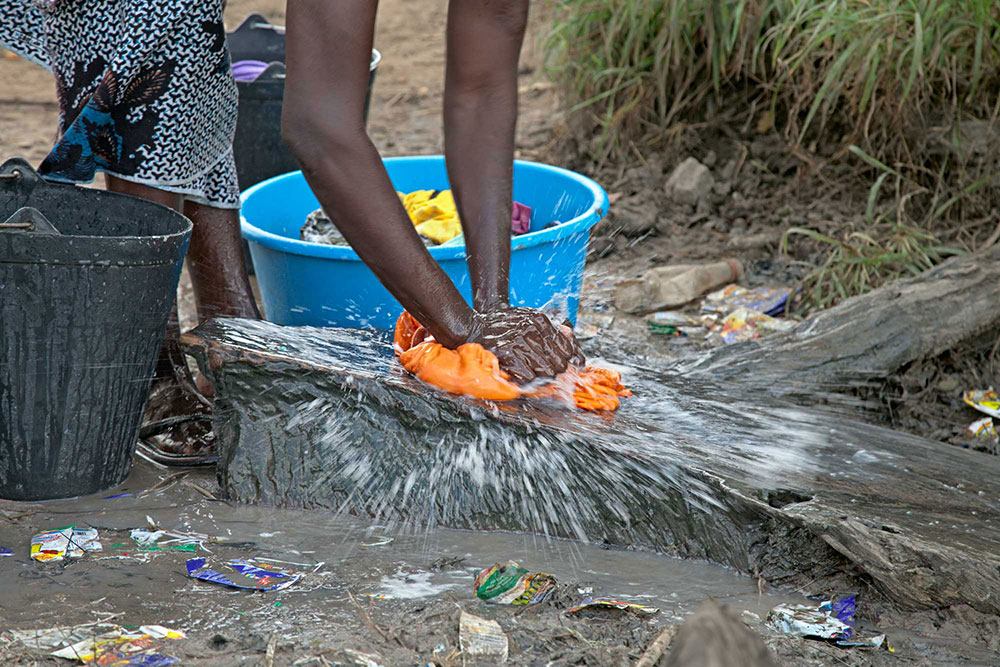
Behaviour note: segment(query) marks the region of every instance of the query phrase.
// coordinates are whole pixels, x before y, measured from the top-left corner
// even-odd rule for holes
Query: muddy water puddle
[[[160,624],[188,631],[189,639],[182,642],[188,660],[222,660],[222,654],[256,654],[273,635],[302,648],[355,642],[358,650],[365,650],[366,622],[358,607],[388,631],[436,607],[445,615],[458,608],[486,615],[490,610],[473,593],[474,571],[498,561],[515,560],[534,571],[544,571],[556,576],[565,604],[590,594],[610,596],[661,608],[661,614],[642,624],[652,627],[679,621],[709,596],[760,615],[779,602],[800,599],[794,594],[759,593],[757,582],[718,566],[645,552],[603,548],[598,545],[506,532],[489,533],[397,525],[382,525],[326,512],[291,510],[223,503],[205,497],[217,489],[211,469],[196,470],[142,495],[177,471],[157,469],[139,460],[130,478],[120,488],[90,497],[60,501],[0,504],[0,544],[15,554],[0,561],[0,629],[24,629],[81,624],[101,620],[128,625]],[[240,591],[186,577],[185,560],[200,555],[221,571],[228,559],[254,557],[306,574],[297,584],[277,592]],[[104,550],[62,562],[36,563],[28,555],[30,538],[36,532],[70,525],[98,528]],[[138,552],[128,531],[151,524],[163,529],[196,532],[225,539],[192,553],[175,551]],[[558,623],[573,623],[560,613]]]

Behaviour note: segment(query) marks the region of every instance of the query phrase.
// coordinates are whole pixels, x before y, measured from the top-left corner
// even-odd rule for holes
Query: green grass
[[[714,122],[777,133],[806,153],[822,154],[822,163],[847,162],[872,183],[864,227],[833,236],[802,229],[787,230],[789,235],[805,235],[830,250],[829,259],[810,276],[813,306],[827,305],[895,277],[925,269],[958,250],[939,244],[933,231],[940,222],[984,215],[1000,197],[996,153],[976,156],[964,145],[965,129],[975,122],[996,121],[1000,113],[1000,0],[551,0],[555,17],[546,44],[551,73],[563,86],[585,151],[599,163],[666,144],[677,131]]]
[[[996,117],[1000,101],[1000,4],[994,0],[691,0],[553,0],[555,19],[546,44],[551,69],[567,91],[573,112],[583,112],[598,132],[593,155],[603,158],[625,148],[627,142],[663,138],[677,122],[701,119],[709,96],[724,104],[728,92],[749,92],[757,115],[771,114],[776,128],[792,141],[803,142],[836,124],[838,132],[846,128],[849,141],[887,162],[909,158],[914,149],[906,133],[907,128],[970,118]]]

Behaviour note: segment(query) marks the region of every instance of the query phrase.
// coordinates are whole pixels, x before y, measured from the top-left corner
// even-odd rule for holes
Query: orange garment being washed
[[[619,372],[589,366],[581,370],[571,367],[552,381],[538,389],[524,390],[509,380],[509,375],[500,368],[497,357],[477,343],[465,343],[453,351],[436,342],[419,322],[405,311],[397,321],[394,338],[396,351],[404,368],[422,381],[450,393],[488,400],[509,400],[521,397],[550,398],[563,399],[582,409],[598,411],[609,411],[617,409],[621,398],[631,396],[631,392],[621,384]]]

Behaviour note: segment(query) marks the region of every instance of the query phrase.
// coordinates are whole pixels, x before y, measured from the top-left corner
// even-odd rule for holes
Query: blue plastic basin
[[[242,193],[241,229],[249,245],[267,319],[281,325],[392,328],[403,309],[351,248],[308,243],[299,240],[300,230],[308,214],[320,206],[300,171],[265,180]],[[575,322],[590,228],[602,219],[608,209],[608,194],[593,180],[562,168],[531,162],[515,161],[513,173],[513,199],[532,208],[531,232],[513,238],[510,277],[511,303],[532,307],[553,306]],[[450,188],[443,156],[390,157],[383,161],[397,191]],[[430,248],[431,254],[470,303],[471,293],[464,245]],[[554,220],[563,224],[543,230]]]

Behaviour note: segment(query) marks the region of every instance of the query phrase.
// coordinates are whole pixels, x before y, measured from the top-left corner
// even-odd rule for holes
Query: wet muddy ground
[[[498,621],[510,641],[510,665],[632,665],[663,628],[681,622],[706,599],[714,599],[740,613],[745,623],[764,637],[780,665],[997,664],[997,655],[940,636],[931,628],[885,628],[897,653],[853,650],[777,634],[759,622],[775,604],[809,602],[799,591],[776,588],[715,565],[656,554],[506,532],[486,533],[371,523],[333,514],[228,504],[206,496],[218,492],[211,469],[193,470],[184,475],[139,461],[123,486],[88,498],[32,503],[0,502],[0,544],[15,554],[0,560],[0,630],[28,630],[96,623],[130,626],[157,624],[184,631],[187,639],[161,640],[158,650],[188,665],[274,664],[445,665],[478,664],[461,653],[457,636],[461,611]],[[514,608],[486,604],[474,595],[475,570],[509,559],[557,577],[557,594],[539,606]],[[186,576],[185,561],[202,556],[219,571],[230,558],[257,558],[306,575],[298,583],[278,592],[239,591]],[[104,550],[61,562],[37,563],[27,555],[32,534],[68,525],[97,528]],[[161,529],[200,533],[222,539],[192,553],[175,551],[138,551],[129,531],[152,524]],[[658,608],[660,613],[647,617],[621,612],[567,614],[567,609],[586,595],[605,595]],[[0,665],[69,665],[0,635]]]
[[[187,631],[188,640],[165,641],[162,650],[191,664],[229,664],[243,658],[258,662],[275,636],[279,665],[320,654],[333,661],[346,648],[382,655],[383,664],[455,663],[458,610],[499,619],[518,647],[511,659],[514,664],[534,664],[543,657],[574,665],[574,656],[629,663],[665,625],[680,621],[707,597],[762,616],[776,603],[803,599],[792,592],[759,591],[755,581],[710,564],[528,535],[369,525],[359,520],[322,513],[236,505],[210,500],[203,493],[216,490],[211,470],[194,471],[146,495],[141,494],[176,472],[160,471],[141,460],[123,487],[89,498],[62,501],[0,504],[0,544],[12,550],[15,556],[0,560],[0,618],[5,629],[31,629],[105,621],[127,625],[158,624]],[[537,609],[491,608],[474,596],[474,571],[508,558],[555,576],[560,585],[556,598]],[[307,574],[298,584],[279,592],[245,592],[186,577],[185,560],[200,555],[219,568],[229,558],[266,558]],[[42,564],[30,560],[27,547],[34,532],[68,525],[98,528],[104,549],[75,560]],[[163,529],[199,532],[226,540],[194,553],[170,551],[140,552],[128,534],[152,522]],[[588,589],[661,609],[651,621],[623,614],[573,618],[562,613]],[[39,658],[13,643],[0,654],[3,664],[32,664]]]
[[[897,630],[891,637],[898,654],[852,651],[774,634],[758,624],[772,606],[782,602],[807,602],[797,591],[779,590],[708,563],[516,533],[489,533],[379,525],[323,513],[234,505],[207,498],[217,488],[210,470],[192,471],[181,477],[139,461],[129,480],[117,489],[88,498],[38,503],[0,502],[0,543],[15,554],[0,560],[0,624],[5,629],[27,630],[101,622],[132,626],[156,624],[186,631],[186,640],[162,640],[159,650],[192,665],[267,664],[463,664],[458,644],[458,617],[461,611],[497,620],[510,639],[510,665],[633,664],[659,632],[689,615],[704,599],[715,599],[741,613],[748,624],[763,633],[783,664],[919,664],[936,655],[973,660],[967,664],[992,664],[986,656]],[[555,576],[560,585],[554,597],[538,607],[518,608],[487,605],[473,594],[474,571],[507,558]],[[218,569],[230,558],[260,558],[306,575],[297,584],[278,592],[239,591],[186,577],[185,560],[200,556]],[[97,528],[104,550],[63,562],[37,563],[28,558],[29,540],[35,532],[68,525]],[[129,533],[153,522],[161,529],[198,532],[224,540],[196,552],[138,551]],[[607,595],[661,609],[648,619],[621,612],[569,614],[565,610],[587,594]],[[68,663],[0,639],[1,664],[39,665]]]

